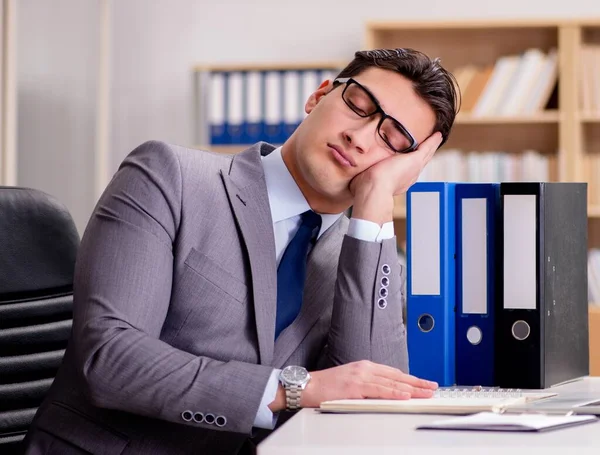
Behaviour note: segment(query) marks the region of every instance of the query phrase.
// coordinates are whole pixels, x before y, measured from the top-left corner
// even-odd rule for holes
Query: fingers
[[[414,398],[429,398],[433,396],[434,391],[429,388],[419,388],[406,383],[397,381],[389,378],[378,376],[373,376],[371,384],[377,385],[383,389],[380,390],[395,394],[397,393],[402,394],[408,394],[409,397]]]
[[[433,134],[420,144],[417,150],[423,154],[425,161],[429,161],[437,150],[441,143],[443,138],[442,134],[439,131]]]
[[[385,365],[373,363],[373,375],[379,376],[405,383],[416,388],[434,390],[438,388],[438,384],[434,382],[418,378],[409,374],[407,374],[395,368]]]
[[[364,383],[362,389],[362,396],[365,398],[390,399],[405,400],[411,399],[411,394],[398,388],[392,387],[388,387],[384,385],[375,383]]]

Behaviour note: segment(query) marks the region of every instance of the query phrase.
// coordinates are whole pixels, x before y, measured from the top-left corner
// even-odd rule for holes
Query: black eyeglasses
[[[348,107],[355,113],[361,117],[365,118],[381,113],[381,118],[377,126],[377,131],[380,137],[391,150],[396,153],[407,153],[413,151],[417,148],[418,143],[412,134],[397,120],[385,113],[375,98],[368,90],[355,80],[351,78],[340,78],[333,80],[334,87],[338,85],[345,84],[342,94],[342,98]]]

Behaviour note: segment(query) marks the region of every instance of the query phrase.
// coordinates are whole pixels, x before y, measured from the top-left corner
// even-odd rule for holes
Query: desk
[[[383,454],[406,455],[410,454],[423,455],[512,455],[557,454],[598,455],[600,451],[600,422],[542,433],[515,433],[414,430],[418,425],[435,420],[453,416],[394,414],[364,414],[360,415],[340,414],[322,414],[313,409],[304,409],[283,425],[258,446],[258,455],[302,455],[313,454],[376,455]],[[548,389],[564,396],[585,396],[593,393],[600,397],[600,378],[586,378],[581,380]]]

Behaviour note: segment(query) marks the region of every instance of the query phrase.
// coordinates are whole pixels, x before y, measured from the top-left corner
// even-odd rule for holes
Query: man
[[[398,263],[392,220],[394,196],[406,192],[449,133],[458,107],[453,79],[438,63],[411,49],[360,52],[335,81],[324,81],[306,102],[307,117],[280,149],[262,142],[235,156],[212,154],[157,142],[144,143],[125,159],[98,203],[82,240],[75,276],[73,334],[60,371],[29,432],[27,454],[92,454],[250,453],[259,438],[299,407],[317,407],[324,400],[364,397],[403,399],[431,396],[436,385],[409,375],[402,307],[405,272]],[[342,215],[352,206],[352,220]]]

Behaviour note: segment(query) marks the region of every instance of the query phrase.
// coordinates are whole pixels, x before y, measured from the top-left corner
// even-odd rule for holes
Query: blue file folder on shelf
[[[408,189],[407,196],[407,260],[408,264],[407,287],[407,335],[410,373],[423,378],[438,382],[439,386],[450,386],[455,384],[455,222],[455,184],[440,182],[417,182]]]
[[[458,183],[455,188],[456,200],[456,284],[457,305],[456,322],[456,381],[457,385],[477,386],[495,386],[494,369],[494,334],[495,238],[495,226],[498,218],[500,185],[496,183]]]
[[[209,106],[209,115],[210,143],[214,145],[221,145],[229,143],[227,123],[227,117],[228,91],[227,87],[228,81],[228,73],[219,71],[211,74],[210,79]]]

